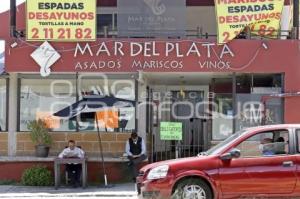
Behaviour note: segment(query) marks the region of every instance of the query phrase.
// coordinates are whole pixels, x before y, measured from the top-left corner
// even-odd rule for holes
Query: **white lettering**
[[[151,57],[151,42],[145,42],[144,45],[144,56],[147,57]]]
[[[115,52],[114,51],[115,56],[118,56],[118,51],[122,57],[123,55],[124,57],[124,52],[122,51],[123,45],[123,43],[121,42],[115,42],[114,48]]]
[[[192,53],[196,53],[199,58],[201,55],[197,47],[196,43],[193,42],[191,46],[186,55],[187,56],[188,56]]]
[[[173,51],[175,47],[176,46],[172,43],[167,42],[166,45],[166,56],[169,56],[169,53]]]
[[[108,56],[112,56],[111,55],[105,43],[106,42],[102,42],[96,54],[96,56],[100,56],[98,55],[102,52],[105,52]]]
[[[176,43],[176,53],[177,57],[183,57],[184,55],[180,53],[180,48],[179,43]]]
[[[78,49],[80,51],[81,55],[85,54],[85,51],[88,50],[90,55],[90,56],[94,56],[93,55],[92,51],[88,43],[87,42],[85,46],[83,50],[78,42],[75,49],[74,57],[77,57]]]
[[[157,52],[156,51],[156,42],[153,42],[153,56],[158,56],[161,55]]]
[[[226,43],[223,47],[220,57],[222,59],[225,54],[230,54],[232,58],[233,56],[234,58],[234,54],[227,45]]]
[[[135,42],[131,42],[133,43],[130,43],[130,48],[131,56],[133,57],[138,55],[142,52],[143,48],[144,47],[140,44]],[[134,51],[135,47],[139,49],[135,52]]]
[[[209,47],[216,45],[213,43],[207,43],[209,44],[204,44],[201,46],[206,47],[207,47],[207,57],[210,58],[211,56],[211,48]]]

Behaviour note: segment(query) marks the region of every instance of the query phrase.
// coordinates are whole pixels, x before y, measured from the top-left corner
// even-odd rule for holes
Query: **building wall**
[[[187,25],[186,29],[189,30],[194,30],[198,28],[196,27],[202,28],[203,32],[203,34],[207,33],[209,34],[216,35],[217,33],[217,29],[215,11],[215,7],[211,6],[207,6],[203,7],[196,6],[194,7],[187,7],[186,14]]]
[[[10,180],[14,180],[20,183],[22,174],[25,169],[38,165],[44,166],[52,172],[52,175],[54,175],[54,167],[53,161],[32,161],[28,162],[12,161],[5,161],[0,163],[2,172],[0,172],[0,179]],[[129,175],[130,171],[128,166],[126,162],[105,162],[105,165],[108,182],[109,183],[131,182],[131,176]],[[95,183],[104,183],[103,171],[102,166],[102,162],[89,161],[87,164],[88,173],[88,178],[87,180],[88,184]],[[65,167],[61,166],[61,175],[62,173],[61,179],[63,184],[64,176],[64,168]],[[148,162],[143,162],[140,167],[146,164]]]
[[[3,156],[7,156],[8,152],[8,133],[4,132],[1,132],[0,135],[0,155]]]
[[[51,135],[54,141],[50,149],[50,156],[55,156],[59,154],[68,144],[68,140],[72,139],[76,141],[76,145],[81,146],[84,151],[85,151],[87,156],[94,156],[94,157],[99,155],[99,147],[98,136],[96,132],[80,132],[76,133],[66,132],[50,132]],[[130,133],[113,133],[101,133],[102,146],[104,155],[112,157],[121,157],[125,150],[125,145],[127,140],[130,136]],[[35,152],[34,144],[32,142],[30,138],[30,133],[20,132],[16,133],[17,139],[17,147],[16,156],[34,156]],[[2,152],[2,143],[0,147],[0,152]],[[6,146],[7,146],[7,141],[5,142]],[[1,133],[0,138],[2,141]]]
[[[197,30],[197,26],[198,27],[203,29],[203,33],[207,33],[209,34],[216,35],[217,31],[216,19],[215,12],[215,7],[213,6],[188,6],[186,9],[186,30]],[[97,14],[109,14],[118,13],[118,8],[116,7],[98,7],[97,10]]]

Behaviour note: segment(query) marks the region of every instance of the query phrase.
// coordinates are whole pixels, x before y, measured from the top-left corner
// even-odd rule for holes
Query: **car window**
[[[297,152],[300,153],[300,129],[298,129],[296,130],[297,142]]]
[[[236,148],[240,150],[241,152],[241,157],[263,157],[268,156],[285,155],[289,153],[288,144],[288,130],[277,130],[275,131],[271,131],[259,133],[255,135],[240,143]]]
[[[234,134],[233,134],[226,139],[210,149],[206,152],[206,155],[215,155],[219,153],[225,148],[232,142],[236,139],[241,135],[246,132],[247,132],[246,130],[242,130],[240,131],[239,131]]]

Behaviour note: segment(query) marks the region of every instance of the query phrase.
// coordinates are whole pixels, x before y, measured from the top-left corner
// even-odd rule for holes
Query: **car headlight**
[[[156,167],[152,169],[151,169],[147,176],[148,181],[149,180],[160,179],[166,177],[167,173],[168,173],[169,167],[168,165],[163,165],[161,166]]]

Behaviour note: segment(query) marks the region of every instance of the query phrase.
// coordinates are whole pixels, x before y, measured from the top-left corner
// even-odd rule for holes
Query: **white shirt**
[[[75,157],[82,158],[84,157],[84,151],[78,147],[75,147],[72,151],[69,146],[68,148],[66,148],[60,153],[58,157],[60,158],[69,157],[67,156],[71,157]]]
[[[133,155],[130,151],[130,147],[129,140],[127,140],[126,145],[126,146],[125,150],[127,155],[129,156],[133,156]],[[139,155],[147,154],[146,153],[146,149],[145,144],[143,138],[141,141],[141,145],[142,149],[140,154]],[[137,142],[138,141],[134,142],[136,145]]]

